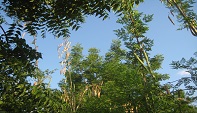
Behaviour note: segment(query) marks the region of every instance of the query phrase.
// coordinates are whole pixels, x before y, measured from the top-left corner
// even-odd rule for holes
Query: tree
[[[19,38],[20,34],[20,27],[17,27],[13,24],[6,33],[2,27],[0,28],[5,32],[1,35],[0,40],[0,71],[0,80],[1,78],[0,85],[0,89],[1,99],[0,97],[1,105],[0,103],[1,109],[8,110],[12,110],[15,105],[19,105],[23,104],[24,105],[25,98],[20,98],[25,94],[29,94],[25,91],[29,91],[30,85],[27,81],[27,77],[34,77],[33,73],[35,69],[34,64],[36,59],[41,58],[41,54],[32,49],[28,44],[27,46],[25,39],[23,39]],[[16,112],[18,111],[14,111],[12,112]]]
[[[70,112],[121,112],[127,111],[155,113],[156,112],[163,112],[167,109],[168,112],[181,112],[186,109],[189,112],[191,106],[189,105],[190,101],[185,103],[185,101],[179,100],[181,93],[179,91],[169,95],[167,88],[158,82],[168,77],[166,75],[162,75],[156,72],[160,67],[163,58],[160,54],[152,58],[147,55],[154,43],[144,35],[148,29],[146,23],[152,20],[152,15],[143,15],[132,8],[145,0],[82,0],[75,0],[71,1],[67,0],[43,0],[39,1],[33,0],[26,1],[22,0],[2,0],[0,8],[4,14],[0,15],[0,28],[2,32],[0,39],[0,79],[0,110],[11,112],[65,112],[66,109]],[[88,15],[94,15],[104,19],[108,17],[109,11],[113,11],[120,16],[119,22],[125,27],[116,31],[118,36],[123,40],[126,50],[120,48],[122,42],[118,41],[114,41],[109,53],[106,54],[105,61],[99,54],[98,49],[92,48],[89,51],[89,55],[84,59],[81,53],[82,49],[80,45],[71,51],[71,57],[68,59],[69,53],[66,54],[65,62],[67,67],[63,68],[68,70],[65,74],[65,81],[60,83],[61,91],[49,89],[42,81],[44,75],[37,67],[35,62],[41,57],[41,54],[27,44],[23,38],[22,32],[28,32],[31,36],[35,36],[41,32],[41,37],[45,38],[45,32],[49,32],[58,37],[69,38],[69,28],[77,30],[85,20],[84,17]],[[196,15],[190,7],[194,4],[194,0],[186,0],[182,1],[178,0],[163,0],[165,4],[169,8],[172,15],[175,12],[179,21],[183,25],[180,29],[185,28],[190,29],[191,33],[196,37]],[[27,80],[28,77],[39,79],[39,85],[32,86]],[[9,17],[13,20],[11,23],[6,21],[5,16]],[[195,74],[192,69],[192,80],[196,78],[193,77]],[[172,111],[177,107],[180,111]],[[168,103],[173,106],[168,109]],[[171,18],[169,17],[170,21],[174,24]],[[4,25],[8,26],[7,30],[4,26]],[[96,104],[100,107],[92,106]],[[172,102],[169,98],[174,99]],[[84,111],[85,107],[88,109]],[[180,102],[182,104],[176,104]]]
[[[116,31],[118,37],[123,40],[126,49],[121,49],[122,43],[120,40],[114,40],[109,51],[106,55],[103,62],[98,54],[98,50],[94,48],[91,48],[87,57],[86,58],[80,57],[84,55],[82,55],[82,49],[79,45],[75,46],[71,51],[70,59],[72,59],[70,65],[70,70],[72,71],[65,75],[73,82],[74,89],[66,92],[73,94],[75,99],[75,105],[79,105],[78,101],[79,97],[84,102],[80,104],[80,106],[76,112],[119,112],[145,112],[149,113],[166,112],[170,113],[173,112],[178,112],[186,110],[192,113],[194,108],[188,104],[192,101],[185,101],[180,99],[179,93],[170,94],[169,89],[165,85],[161,85],[159,82],[168,78],[168,76],[160,74],[155,71],[161,67],[161,63],[163,59],[162,55],[157,55],[152,58],[148,57],[148,51],[150,51],[154,41],[152,41],[143,35],[148,29],[145,23],[150,21],[152,18],[152,16],[142,14],[137,11],[133,13],[127,13],[117,22],[123,23],[123,28]],[[81,74],[81,78],[76,83],[74,78]],[[79,86],[84,86],[79,88],[83,90],[75,90]],[[69,85],[69,82],[65,82],[65,84]],[[81,95],[83,91],[83,97],[78,95]],[[69,73],[72,73],[70,77]],[[72,86],[68,86],[68,90],[69,88]],[[184,97],[183,95],[181,99]],[[173,108],[177,108],[176,110]]]
[[[179,104],[175,104],[180,102],[179,99],[180,96],[176,97],[177,93],[175,94],[170,94],[167,88],[167,91],[164,84],[164,86],[159,83],[161,80],[165,80],[169,76],[157,73],[156,70],[160,68],[163,57],[160,55],[156,55],[156,56],[152,58],[148,57],[148,53],[151,49],[153,42],[144,35],[148,30],[148,25],[147,27],[146,23],[151,21],[152,19],[152,15],[145,15],[133,9],[132,10],[128,10],[123,13],[123,16],[117,21],[122,24],[123,24],[123,28],[116,30],[118,37],[119,37],[123,40],[125,45],[128,50],[127,55],[127,57],[132,65],[136,65],[131,69],[139,70],[141,70],[136,73],[136,76],[142,81],[136,84],[135,81],[131,87],[130,88],[133,86],[138,86],[137,84],[141,85],[141,91],[136,91],[139,98],[135,98],[130,102],[134,101],[135,102],[139,102],[137,105],[138,109],[133,111],[136,112],[146,112],[150,113],[165,112],[182,112],[186,110],[186,108],[188,112],[194,112],[193,106],[187,105],[193,101],[186,100],[185,103],[181,101],[181,105]],[[169,105],[174,107],[171,108],[167,106],[169,106]],[[176,107],[177,111],[173,109]],[[136,97],[133,94],[132,97]],[[139,101],[139,100],[143,100],[144,101]],[[171,99],[173,100],[169,100],[169,98]],[[185,108],[182,107],[184,106]]]
[[[100,2],[94,0],[90,1],[89,0],[83,1],[56,1],[52,0],[44,1],[33,1],[35,0],[25,1],[5,0],[1,2],[1,11],[5,13],[8,17],[13,18],[13,23],[9,24],[5,20],[4,15],[0,15],[0,27],[3,33],[0,38],[0,51],[1,51],[0,55],[1,83],[1,91],[0,93],[2,98],[0,99],[1,109],[8,109],[3,107],[5,105],[6,107],[9,102],[12,107],[16,106],[10,101],[13,101],[10,94],[14,94],[14,92],[20,93],[25,92],[30,89],[30,84],[26,81],[27,77],[34,77],[38,76],[33,73],[36,68],[34,62],[40,58],[41,58],[41,54],[36,51],[26,44],[25,39],[22,39],[21,32],[27,32],[31,35],[35,36],[40,31],[43,38],[45,37],[45,31],[49,31],[58,37],[62,36],[67,37],[69,33],[67,28],[71,27],[74,29],[79,29],[79,24],[84,22],[84,15],[91,15],[95,14],[98,16],[106,18],[107,16],[106,10],[110,10],[109,6],[107,1],[99,1]],[[8,25],[9,29],[5,30],[1,25]],[[18,100],[23,102],[23,98]],[[13,97],[17,97],[17,95],[13,95]],[[66,12],[65,14],[61,12]],[[26,24],[23,26],[21,25]]]

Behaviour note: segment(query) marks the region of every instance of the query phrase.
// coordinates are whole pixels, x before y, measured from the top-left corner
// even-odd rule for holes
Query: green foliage
[[[24,39],[21,38],[22,26],[19,24],[11,24],[8,30],[6,31],[4,30],[2,26],[0,26],[3,33],[1,36],[0,45],[0,80],[1,78],[0,85],[0,110],[7,112],[17,113],[22,112],[54,112],[58,111],[59,112],[63,112],[60,110],[64,110],[62,101],[60,97],[60,91],[54,91],[50,89],[46,88],[45,84],[41,81],[38,86],[33,86],[26,80],[29,78],[38,78],[42,77],[44,73],[42,73],[35,67],[35,63],[37,59],[41,58],[41,53],[36,52],[36,50],[29,46]]]
[[[158,81],[153,79],[147,73],[146,78],[146,83],[144,80],[144,76],[142,76],[142,73],[146,73],[148,72],[143,72],[140,63],[138,66],[137,64],[133,65],[129,57],[126,57],[126,53],[127,51],[121,48],[121,40],[114,40],[108,53],[106,53],[105,60],[97,60],[102,57],[98,55],[98,50],[94,48],[91,48],[87,57],[81,57],[81,60],[78,60],[78,63],[71,63],[70,67],[76,67],[74,66],[81,63],[81,71],[72,70],[70,71],[75,88],[76,89],[70,90],[70,87],[65,84],[69,84],[69,82],[63,83],[67,86],[61,85],[62,89],[67,87],[69,94],[69,90],[72,91],[76,100],[76,105],[80,105],[76,112],[85,113],[99,112],[103,113],[107,113],[114,112],[121,113],[126,111],[133,108],[133,112],[138,112],[142,113],[148,110],[150,113],[154,112],[169,113],[177,113],[181,112],[186,111],[190,113],[194,112],[194,107],[189,105],[192,101],[185,97],[183,92],[170,92],[173,94],[167,94],[165,87],[158,82],[166,78],[168,76],[154,72],[154,74],[158,79]],[[150,62],[151,62],[152,69],[156,70],[159,69],[163,58],[161,55],[156,55],[155,57],[151,58]],[[83,48],[77,45],[72,48],[71,53],[72,57],[69,58],[73,59],[78,58],[78,55],[72,55],[74,53],[79,53],[80,56],[84,56],[81,53],[82,49],[77,48]],[[96,85],[101,88],[100,92],[100,96],[94,94],[95,89],[93,89]],[[74,82],[76,75],[80,75],[84,79],[79,79],[82,81]],[[84,101],[79,102],[82,92],[85,91],[83,97],[81,99]],[[100,61],[99,65],[96,63]],[[80,91],[77,87],[80,87]],[[95,62],[95,64],[91,63]],[[87,88],[86,90],[83,88]]]
[[[196,1],[194,0],[162,0],[165,4],[170,10],[171,13],[174,17],[174,13],[177,14],[176,17],[179,23],[181,23],[179,30],[186,29],[184,28],[189,29],[190,29],[190,30],[192,34],[192,35],[197,36],[197,21],[196,23],[197,18],[196,11],[195,13],[193,7]],[[174,24],[174,23],[169,16],[168,17],[173,24]]]
[[[77,30],[80,26],[81,23],[84,23],[84,15],[94,15],[101,17],[106,18],[108,15],[107,11],[110,11],[109,1],[101,0],[103,1],[88,0],[78,1],[60,0],[62,1],[52,0],[43,0],[39,1],[33,0],[25,1],[21,0],[17,1],[13,0],[3,0],[2,3],[1,9],[10,17],[12,17],[18,20],[26,23],[26,25],[24,29],[33,35],[37,34],[37,30],[41,30],[42,34],[43,37],[46,30],[52,33],[58,37],[63,36],[63,37],[67,37],[69,33],[68,28],[72,27],[70,28]]]
[[[12,113],[25,112],[33,112],[37,113],[42,112],[62,112],[65,110],[65,106],[61,98],[61,92],[57,90],[53,90],[45,87],[45,83],[44,85],[43,83],[38,85],[32,86],[31,85],[28,81],[23,79],[25,81],[19,80],[15,78],[11,80],[7,79],[4,78],[2,82],[1,82],[0,90],[1,100],[2,103],[0,105],[1,110],[5,111],[9,113],[12,112]],[[6,83],[2,83],[3,82],[5,82],[6,80]]]
[[[1,100],[0,108],[6,111],[15,112],[21,112],[21,111],[28,101],[33,101],[28,99],[30,95],[29,96],[30,84],[26,81],[27,77],[34,77],[33,72],[35,69],[34,64],[36,59],[41,58],[41,54],[37,52],[28,45],[26,43],[25,39],[20,38],[21,32],[20,26],[16,27],[16,24],[12,24],[9,26],[11,26],[7,32],[4,30],[2,26],[0,26],[3,33],[0,38],[0,80],[1,78],[0,85],[0,97],[1,95],[0,102]],[[17,109],[14,107],[18,106],[18,108]]]
[[[174,89],[175,90],[176,90],[182,85],[184,85],[186,91],[189,96],[193,95],[195,93],[197,84],[197,67],[196,69],[197,63],[197,59],[196,61],[197,54],[196,54],[197,52],[194,53],[195,57],[193,57],[192,57],[188,60],[187,60],[184,58],[183,58],[179,61],[173,61],[171,64],[174,69],[185,69],[187,73],[188,72],[191,76],[189,77],[183,77],[176,81],[172,82],[170,82],[170,83]],[[178,82],[175,85],[174,84],[173,86],[174,82]],[[193,85],[191,84],[192,82],[193,84]],[[196,98],[195,96],[194,100]]]
[[[137,5],[141,2],[143,2],[143,0],[130,0],[126,1],[122,0],[99,0],[101,1],[93,0],[85,0],[81,1],[77,0],[72,1],[66,0],[60,0],[62,1],[54,0],[42,0],[38,2],[39,1],[33,0],[26,1],[20,0],[17,1],[13,0],[3,0],[1,3],[1,10],[5,12],[7,16],[14,18],[19,21],[24,22],[25,22],[26,25],[24,29],[32,35],[35,35],[40,30],[42,34],[41,34],[44,39],[45,35],[45,32],[48,31],[54,34],[55,36],[60,37],[60,36],[67,37],[69,34],[69,28],[75,29],[75,30],[79,29],[80,25],[81,24],[85,22],[84,17],[86,15],[94,15],[99,17],[100,18],[106,19],[108,16],[108,11],[109,13],[112,9],[113,10],[118,13],[122,11],[124,9],[133,7],[135,3]],[[125,7],[129,4],[129,7]]]
[[[155,71],[160,69],[163,58],[161,55],[156,55],[152,58],[148,57],[148,52],[150,51],[153,44],[153,41],[144,36],[148,29],[147,24],[145,23],[152,21],[152,15],[144,15],[135,10],[131,10],[131,12],[124,12],[120,19],[117,22],[123,25],[123,28],[115,31],[118,37],[123,40],[124,45],[126,49],[121,49],[122,43],[120,40],[114,40],[109,51],[105,56],[104,59],[98,54],[98,50],[94,48],[89,49],[89,54],[84,58],[82,54],[82,49],[79,45],[75,46],[71,51],[70,59],[72,59],[70,65],[71,69],[67,71],[65,86],[62,85],[62,89],[67,88],[67,93],[71,96],[66,99],[73,99],[76,101],[72,101],[75,106],[69,106],[72,107],[76,107],[74,111],[77,112],[99,112],[103,113],[116,112],[136,112],[142,113],[146,112],[150,113],[167,112],[169,113],[174,112],[182,112],[187,110],[189,112],[193,112],[193,107],[189,105],[192,101],[188,100],[184,100],[184,93],[170,92],[168,88],[164,85],[159,84],[161,80],[166,80],[169,76],[165,74],[160,74]],[[76,82],[75,79],[79,77],[77,76],[80,75],[80,79]],[[78,66],[81,68],[74,68]],[[79,69],[81,71],[75,71]],[[67,103],[69,101],[64,101]]]
[[[156,55],[152,58],[148,56],[154,42],[145,36],[148,30],[147,23],[152,20],[153,15],[145,15],[132,8],[138,5],[145,0],[71,0],[31,0],[27,1],[21,0],[2,0],[0,10],[13,20],[13,24],[8,24],[5,19],[5,15],[0,15],[0,28],[2,32],[0,40],[0,111],[16,113],[23,112],[30,112],[41,113],[50,112],[54,113],[61,112],[63,113],[68,112],[73,113],[78,112],[83,113],[120,113],[124,112],[145,113],[179,113],[183,112],[194,113],[197,108],[190,105],[193,99],[189,97],[186,97],[185,93],[177,88],[183,83],[190,92],[194,92],[196,87],[188,85],[192,81],[196,86],[196,59],[192,58],[187,61],[184,59],[171,63],[176,68],[180,68],[187,69],[191,76],[190,78],[181,78],[174,87],[174,90],[170,92],[168,85],[161,85],[160,81],[168,79],[168,75],[156,72],[161,66],[163,59],[162,55]],[[84,16],[93,15],[105,19],[108,17],[108,13],[113,10],[120,17],[117,22],[123,25],[123,27],[115,31],[120,40],[113,40],[110,50],[106,54],[104,58],[99,55],[99,50],[95,48],[90,48],[85,58],[82,53],[83,48],[79,45],[73,47],[70,54],[68,52],[64,61],[66,68],[65,78],[59,84],[61,90],[54,90],[49,88],[49,84],[42,82],[48,77],[44,75],[49,73],[49,71],[42,72],[35,66],[35,62],[41,57],[41,54],[27,44],[25,39],[22,38],[22,32],[27,32],[31,35],[36,36],[40,31],[42,37],[45,38],[45,33],[49,32],[58,37],[68,38],[69,34],[69,27],[73,30],[79,29],[80,25],[85,22]],[[165,3],[169,8],[172,14],[176,11],[178,21],[183,24],[182,28],[189,28],[196,37],[196,15],[191,7],[194,2],[193,0],[166,0]],[[27,81],[28,76],[37,80],[33,85]],[[8,25],[7,31],[1,26]]]

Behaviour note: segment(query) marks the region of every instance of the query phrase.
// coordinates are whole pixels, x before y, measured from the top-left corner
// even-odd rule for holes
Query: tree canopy
[[[2,14],[0,14],[0,27],[1,31],[0,42],[0,111],[7,113],[11,112],[16,113],[20,112],[25,113],[55,112],[66,113],[64,112],[73,113],[95,113],[108,113],[113,112],[120,113],[124,112],[143,113],[193,113],[197,112],[197,108],[191,104],[197,97],[192,98],[185,93],[183,89],[177,89],[183,82],[188,91],[196,91],[196,65],[197,61],[193,57],[187,61],[184,58],[180,61],[173,61],[172,65],[175,69],[184,68],[191,74],[191,78],[181,78],[177,84],[161,84],[160,82],[169,78],[169,75],[157,73],[157,70],[161,68],[162,61],[164,59],[162,55],[156,55],[150,58],[149,54],[154,42],[145,35],[149,28],[147,23],[152,20],[153,15],[147,15],[135,9],[141,3],[145,0],[38,0],[2,0],[0,7]],[[110,11],[113,11],[120,18],[116,21],[124,27],[114,30],[119,40],[113,40],[109,51],[104,56],[100,56],[98,48],[90,48],[86,57],[82,53],[83,47],[79,44],[70,49],[70,44],[68,41],[69,33],[69,29],[78,30],[81,24],[85,22],[85,17],[91,15],[104,19],[108,17]],[[37,52],[37,47],[34,41],[35,48],[30,47],[21,33],[26,32],[31,36],[36,37],[39,33],[43,39],[47,31],[55,36],[64,38],[65,42],[59,48],[63,47],[62,53],[60,52],[63,68],[60,73],[65,75],[59,84],[60,90],[56,89],[51,89],[45,81],[53,71],[42,71],[38,68],[37,60],[43,57],[41,53]],[[175,15],[181,25],[180,30],[185,28],[190,29],[192,36],[197,36],[197,16],[192,8],[195,2],[194,0],[160,0],[170,10],[171,15]],[[34,83],[28,82],[28,77],[35,79]],[[169,20],[174,24],[173,20],[168,16]],[[188,85],[192,81],[194,86]],[[7,21],[8,17],[12,21]]]

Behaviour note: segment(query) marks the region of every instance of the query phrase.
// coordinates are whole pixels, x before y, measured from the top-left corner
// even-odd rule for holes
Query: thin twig
[[[0,24],[0,27],[4,33],[4,34],[6,38],[6,42],[8,43],[8,38],[6,33],[2,26]]]

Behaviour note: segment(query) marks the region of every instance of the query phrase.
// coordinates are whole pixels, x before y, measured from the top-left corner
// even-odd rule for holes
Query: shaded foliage
[[[2,32],[0,38],[0,111],[16,113],[21,112],[64,112],[87,112],[101,112],[106,113],[113,112],[117,112],[151,113],[164,112],[173,113],[186,111],[191,113],[195,112],[193,106],[189,105],[193,99],[186,97],[182,90],[176,90],[170,93],[168,92],[169,88],[165,85],[161,85],[160,81],[168,78],[169,75],[157,73],[156,70],[160,69],[163,58],[161,55],[157,55],[152,58],[148,56],[154,42],[144,35],[148,30],[147,22],[152,20],[153,15],[145,15],[132,8],[145,0],[55,0],[30,0],[26,1],[22,0],[1,0],[0,10],[5,13],[0,15],[0,28]],[[116,34],[122,41],[118,40],[114,40],[109,51],[104,58],[99,55],[99,50],[95,48],[89,49],[89,53],[86,58],[82,54],[83,49],[80,45],[76,45],[71,51],[70,56],[67,54],[65,62],[67,65],[64,79],[59,83],[61,90],[54,90],[47,87],[50,85],[43,82],[46,77],[44,72],[40,71],[36,66],[35,63],[42,55],[27,44],[25,39],[23,39],[22,32],[26,32],[35,37],[40,31],[42,38],[45,38],[46,32],[51,32],[54,36],[68,38],[69,36],[69,28],[75,30],[79,29],[80,25],[85,22],[85,16],[89,15],[93,15],[100,18],[107,19],[109,11],[113,11],[121,17],[117,22],[123,25],[123,28],[116,30]],[[196,36],[196,14],[190,8],[194,1],[192,0],[188,1],[170,0],[164,3],[169,7],[171,12],[176,12],[178,20],[183,24],[183,28],[189,28],[192,34]],[[179,62],[173,62],[176,68],[186,68],[192,76],[190,79],[181,78],[178,82],[177,87],[184,83],[190,90],[196,88],[191,86],[187,86],[192,80],[196,86],[196,60],[192,58],[188,61],[183,59]],[[27,79],[29,77],[37,80],[33,86]],[[6,21],[6,16],[13,20],[12,24]],[[8,25],[8,30],[1,26]],[[120,48],[124,42],[125,49]]]

